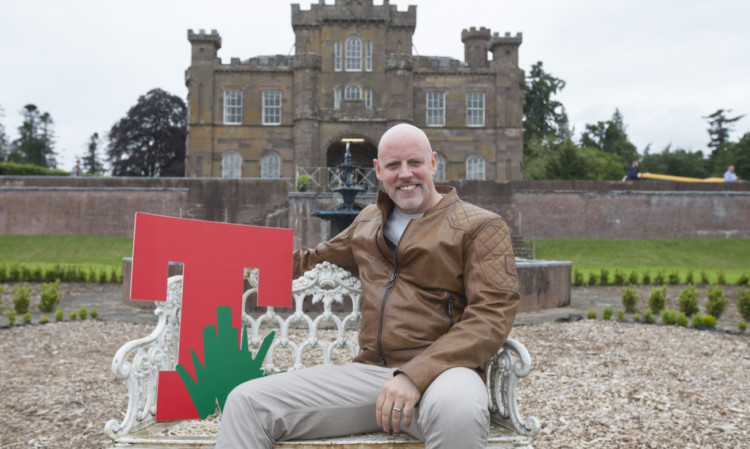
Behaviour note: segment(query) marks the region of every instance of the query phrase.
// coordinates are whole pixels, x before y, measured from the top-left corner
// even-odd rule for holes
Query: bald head
[[[403,123],[396,125],[387,130],[381,138],[378,147],[378,158],[381,158],[383,150],[398,141],[401,145],[406,144],[423,150],[428,155],[432,153],[431,145],[425,133],[420,129],[412,125]]]

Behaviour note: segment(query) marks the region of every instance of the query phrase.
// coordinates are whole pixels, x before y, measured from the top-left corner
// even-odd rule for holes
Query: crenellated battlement
[[[492,48],[497,45],[514,45],[519,46],[522,42],[522,33],[518,32],[515,36],[511,36],[511,33],[507,32],[502,36],[497,32],[495,32],[490,39],[489,46],[491,52]]]
[[[318,4],[311,4],[309,10],[302,10],[299,4],[292,4],[292,25],[293,29],[309,27],[318,27],[325,23],[337,22],[348,23],[383,23],[393,27],[399,27],[416,28],[416,6],[410,5],[407,11],[398,11],[397,5],[390,5],[388,0],[384,0],[382,5],[374,5],[372,0],[336,0],[333,5],[325,4],[325,0],[319,0]]]
[[[481,26],[478,30],[476,27],[470,27],[472,28],[462,30],[461,39],[464,43],[468,40],[476,39],[480,39],[486,41],[490,39],[492,35],[490,29]]]
[[[192,44],[201,43],[211,43],[215,44],[217,49],[221,47],[221,38],[216,29],[212,29],[210,34],[206,33],[204,29],[200,29],[198,33],[194,33],[192,29],[188,29],[188,39]]]

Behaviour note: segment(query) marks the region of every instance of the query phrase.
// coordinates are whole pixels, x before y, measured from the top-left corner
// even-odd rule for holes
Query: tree
[[[640,162],[640,167],[641,171],[654,173],[697,178],[705,178],[710,175],[709,162],[705,159],[702,151],[693,152],[689,152],[683,149],[678,149],[672,152],[669,144],[661,153],[651,154],[648,148],[644,151],[644,155]]]
[[[711,139],[707,146],[712,149],[710,158],[714,159],[717,153],[728,140],[729,139],[729,135],[734,123],[744,117],[744,115],[737,116],[732,118],[725,117],[725,109],[719,109],[708,116],[703,118],[708,120],[710,126],[707,130]],[[732,111],[730,110],[726,110],[726,114]]]
[[[568,119],[565,109],[561,102],[553,98],[558,93],[565,87],[566,82],[545,72],[542,67],[543,63],[539,61],[532,67],[526,84],[525,95],[523,128],[524,136],[524,154],[529,154],[529,142],[535,138],[545,140],[554,145],[559,145],[571,136]]]
[[[712,167],[714,176],[721,176],[730,165],[735,165],[735,172],[740,179],[746,181],[750,180],[750,132],[743,135],[738,142],[726,142],[718,153]]]
[[[114,125],[109,132],[109,144],[107,152],[114,176],[184,176],[184,164],[187,127],[186,129],[187,109],[182,99],[157,88],[140,97],[136,105],[129,110],[126,116]]]
[[[0,122],[0,162],[4,162],[8,159],[9,146],[7,138],[5,131],[4,125]],[[4,110],[0,105],[0,119],[4,118]]]
[[[8,160],[14,162],[32,164],[50,168],[56,168],[56,164],[55,153],[53,149],[54,141],[53,120],[48,112],[41,113],[34,104],[27,104],[21,112],[24,118],[22,125],[18,128],[19,134],[19,138],[13,142]]]
[[[98,133],[93,133],[90,137],[89,141],[86,146],[87,151],[85,156],[81,157],[84,172],[88,174],[102,174],[104,171],[104,164],[99,160],[98,149],[101,141],[99,137]]]
[[[605,122],[600,121],[595,124],[587,124],[584,131],[581,136],[580,143],[581,147],[591,147],[596,148],[603,152],[617,155],[623,165],[628,165],[634,160],[638,158],[636,146],[629,141],[625,128],[623,117],[619,110],[620,109],[616,109],[611,119]]]

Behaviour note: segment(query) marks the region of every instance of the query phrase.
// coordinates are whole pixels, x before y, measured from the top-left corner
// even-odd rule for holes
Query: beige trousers
[[[220,424],[216,447],[220,449],[273,449],[275,441],[332,437],[380,431],[376,422],[375,405],[383,384],[391,378],[395,369],[352,363],[344,366],[321,365],[297,371],[269,376],[244,383],[233,390],[226,401]],[[438,376],[423,394],[410,427],[402,430],[425,442],[426,449],[477,449],[485,447],[489,432],[488,397],[486,387],[476,372],[466,368],[452,368]]]

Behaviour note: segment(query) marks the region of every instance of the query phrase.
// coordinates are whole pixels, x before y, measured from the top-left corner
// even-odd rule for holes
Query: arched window
[[[442,180],[446,179],[446,160],[444,156],[438,153],[437,158],[437,171],[433,179]]]
[[[466,180],[485,180],[485,161],[483,157],[476,155],[472,155],[467,159],[466,164]]]
[[[345,71],[362,71],[362,44],[360,39],[356,36],[351,36],[346,40],[345,57]]]
[[[237,179],[241,177],[242,158],[239,154],[235,153],[228,153],[223,156],[222,161],[222,178],[233,179]]]
[[[348,100],[357,99],[361,99],[362,97],[361,93],[361,89],[358,85],[354,84],[350,84],[345,87],[344,97]]]
[[[280,158],[277,154],[273,153],[268,153],[262,157],[261,164],[261,178],[268,179],[280,178]]]

